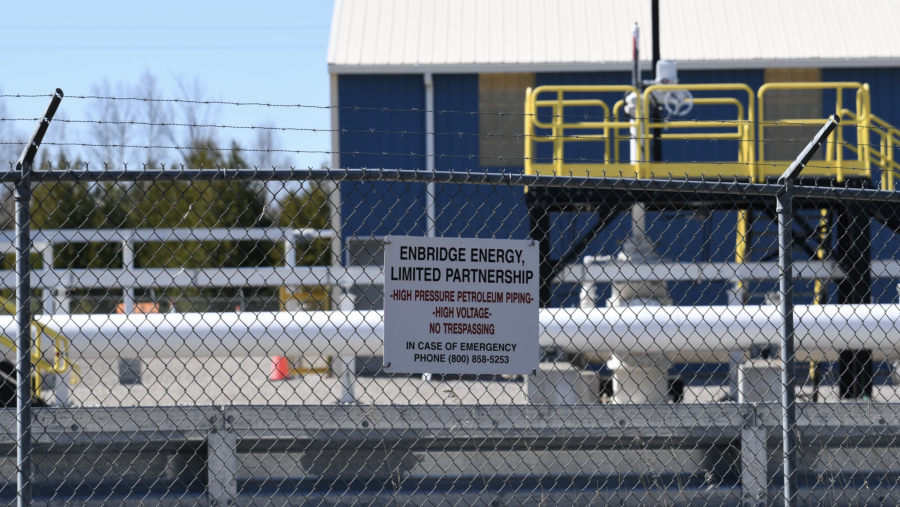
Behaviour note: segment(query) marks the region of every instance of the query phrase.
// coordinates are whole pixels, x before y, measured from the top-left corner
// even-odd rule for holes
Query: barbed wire
[[[230,151],[289,153],[318,154],[327,155],[339,154],[343,156],[350,155],[370,155],[390,157],[398,156],[405,157],[427,157],[432,156],[439,159],[446,158],[474,160],[486,160],[524,162],[528,160],[538,164],[555,164],[561,160],[567,164],[591,163],[604,164],[668,164],[673,165],[698,164],[726,166],[784,167],[784,163],[758,161],[754,162],[730,161],[701,161],[697,160],[675,161],[653,161],[642,159],[637,160],[627,159],[605,159],[581,157],[565,159],[554,158],[502,157],[485,157],[478,155],[461,155],[441,154],[429,155],[413,152],[408,153],[390,152],[342,151],[318,150],[258,149],[203,147],[119,145],[111,144],[71,143],[50,143],[44,143],[44,145],[119,148],[167,149],[211,151],[225,152]],[[835,170],[835,166],[811,164],[804,165],[806,168]],[[0,145],[15,143],[0,142]],[[217,165],[217,169],[225,168]],[[669,172],[670,177],[675,173]]]
[[[400,108],[365,106],[296,104],[282,103],[226,101],[220,100],[204,100],[133,97],[123,97],[92,95],[66,95],[67,99],[152,102],[212,105],[246,106],[286,108],[336,109],[393,112],[413,112],[417,113],[430,112],[437,114],[457,114],[474,115],[555,117],[590,119],[598,119],[604,121],[630,121],[634,120],[658,122],[673,121],[652,117],[619,117],[604,115],[562,114],[558,115],[543,113],[444,110],[430,110],[423,108]],[[790,121],[764,120],[765,121],[735,119],[731,120],[708,120],[693,118],[686,120],[674,120],[680,122],[713,122],[726,124],[747,125],[800,126],[816,126],[821,127],[822,123],[799,123]],[[0,94],[0,98],[23,98],[50,97],[54,94]],[[877,125],[850,125],[844,124],[838,126],[849,128],[864,128],[876,130],[889,130]],[[616,93],[614,92],[583,92],[587,93]],[[592,107],[590,106],[568,106],[572,107]]]
[[[526,139],[533,138],[538,140],[555,139],[584,141],[589,138],[595,142],[619,142],[635,140],[642,141],[676,141],[769,143],[808,143],[810,139],[773,139],[685,138],[667,138],[660,136],[602,136],[592,135],[512,134],[453,132],[397,131],[389,130],[363,129],[325,129],[289,127],[242,126],[211,124],[160,123],[125,121],[82,120],[57,119],[56,121],[67,123],[103,124],[171,127],[285,131],[360,133],[412,135],[430,135]],[[187,150],[195,148],[179,146],[161,146],[115,145],[80,143],[55,143],[50,142],[42,144],[55,145],[72,145],[90,147],[108,147],[154,149],[168,149]],[[823,141],[823,144],[853,148],[862,147],[900,149],[900,144],[890,146],[884,143],[861,143],[845,141]],[[230,151],[241,151],[305,153],[317,153],[308,151],[294,150],[237,148],[200,147],[196,149]],[[25,144],[25,140],[18,142],[0,142],[0,145]],[[15,121],[28,119],[0,119],[0,121]]]
[[[521,133],[509,134],[487,133],[436,131],[431,132],[423,131],[404,131],[373,129],[364,129],[297,127],[260,126],[253,125],[247,126],[220,124],[198,124],[174,122],[151,122],[135,121],[54,119],[58,122],[76,124],[99,124],[174,127],[195,128],[212,128],[254,130],[289,131],[323,132],[360,133],[373,133],[411,135],[438,135],[485,137],[544,138],[579,139],[590,136],[595,137],[591,134],[577,135],[529,134]],[[659,136],[644,136],[635,138],[629,137],[604,137],[604,139],[617,140],[628,140],[632,139],[645,140],[652,140],[665,139]],[[786,122],[784,123],[771,123],[774,125],[793,126],[798,124]],[[6,119],[0,118],[0,121],[20,121],[25,119]],[[808,139],[798,140],[790,139],[789,142],[809,141]],[[757,141],[740,139],[739,141]],[[29,120],[37,121],[38,117]],[[699,140],[697,139],[680,139],[684,140]],[[697,120],[698,122],[707,120]],[[831,143],[835,142],[825,141]]]

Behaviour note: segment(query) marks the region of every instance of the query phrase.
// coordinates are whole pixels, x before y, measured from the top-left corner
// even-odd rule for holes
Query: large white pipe
[[[425,168],[427,173],[434,173],[435,169],[435,128],[434,105],[434,85],[432,73],[428,72],[424,74],[425,98]],[[437,213],[436,206],[436,194],[437,190],[436,183],[432,181],[427,183],[426,188],[425,202],[426,212],[426,236],[431,237],[436,237],[436,217]]]
[[[38,315],[37,320],[60,332],[71,341],[70,358],[162,357],[182,357],[294,355],[310,354],[330,356],[382,354],[383,312],[379,311],[320,312],[267,312],[101,315]],[[682,353],[699,357],[695,352],[745,350],[754,344],[777,343],[781,317],[776,306],[660,306],[583,309],[567,308],[541,310],[539,336],[541,346],[594,354],[625,354],[637,351],[645,354]],[[802,357],[804,350],[814,356],[822,352],[844,349],[869,349],[889,357],[900,357],[900,305],[816,305],[795,307],[797,348]],[[0,333],[15,337],[17,329],[11,316],[0,317]]]

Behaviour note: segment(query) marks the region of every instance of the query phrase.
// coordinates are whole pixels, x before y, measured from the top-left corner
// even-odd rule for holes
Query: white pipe
[[[292,355],[299,356],[310,353],[327,356],[380,354],[382,345],[383,311],[263,312],[106,315],[39,315],[36,319],[70,339],[70,358],[158,357],[165,358],[194,356],[205,357]],[[546,309],[540,312],[540,346],[561,348],[568,352],[614,353],[622,355],[638,350],[644,354],[718,352],[749,349],[752,344],[777,342],[781,317],[776,306],[672,306],[584,309],[574,308]],[[796,307],[797,350],[811,353],[844,349],[869,349],[893,357],[900,356],[900,305],[802,305]],[[7,336],[15,336],[17,329],[12,316],[0,316],[0,331]]]
[[[644,241],[646,233],[646,213],[645,204],[641,203],[638,203],[633,205],[631,209],[632,227],[632,238],[636,246],[637,245]]]
[[[341,185],[340,181],[330,181],[327,183],[330,214],[330,223],[333,236],[330,241],[331,263],[331,269],[336,271],[341,269],[344,265],[344,247],[342,233],[343,222]],[[338,75],[332,74],[330,78],[331,134],[331,168],[342,168],[340,154],[340,107]],[[343,291],[338,284],[333,284],[330,291],[329,309],[336,309],[339,298]]]
[[[122,244],[122,258],[123,268],[126,270],[131,270],[135,268],[134,261],[134,243],[130,240],[125,240]],[[134,304],[135,290],[133,284],[124,288],[123,309],[125,314],[131,314],[134,310]]]
[[[425,165],[426,173],[434,173],[435,169],[435,146],[434,95],[434,89],[433,76],[430,72],[424,74],[425,96]],[[426,207],[426,235],[429,237],[436,237],[436,183],[432,181],[426,185],[425,205]]]
[[[284,261],[285,267],[292,268],[297,265],[297,260],[296,237],[293,233],[289,233],[284,241]],[[284,289],[288,292],[285,304],[285,309],[289,311],[296,311],[301,309],[301,302],[295,297],[298,287],[295,285],[286,285]]]
[[[53,287],[44,287],[43,290],[42,305],[44,314],[53,314],[56,310],[56,301]],[[43,265],[43,269],[46,273],[53,269],[54,253],[53,245],[50,243],[45,243],[41,252]]]

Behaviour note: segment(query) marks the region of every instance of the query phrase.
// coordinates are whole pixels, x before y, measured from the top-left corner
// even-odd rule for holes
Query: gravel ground
[[[269,381],[271,362],[269,357],[251,357],[242,359],[218,358],[175,360],[154,359],[144,364],[139,383],[125,384],[119,382],[119,364],[100,360],[91,364],[81,363],[82,379],[74,389],[70,399],[73,405],[84,406],[222,405],[231,404],[337,404],[342,391],[338,379],[330,375],[309,375],[282,381]],[[359,377],[354,386],[354,394],[360,404],[517,404],[526,403],[525,384],[520,381],[423,380],[419,377],[383,378]],[[725,386],[687,386],[684,393],[684,403],[709,403],[725,400],[730,390]],[[900,402],[900,388],[892,386],[876,386],[873,400],[877,402]],[[823,386],[820,390],[820,401],[839,402],[835,386]],[[811,399],[812,387],[804,386],[798,396],[801,401]]]

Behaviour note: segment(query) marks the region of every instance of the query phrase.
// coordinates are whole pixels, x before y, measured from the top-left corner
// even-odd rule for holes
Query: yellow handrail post
[[[525,149],[524,160],[524,174],[529,175],[534,174],[532,158],[533,154],[534,130],[532,114],[536,114],[531,109],[531,105],[532,87],[526,88],[526,95],[524,121]]]
[[[829,136],[826,153],[830,155],[830,160],[839,160],[840,144],[843,140],[843,129],[837,128],[833,134],[834,139]],[[840,111],[843,110],[843,94],[844,88],[838,88],[836,91],[835,114],[840,116]]]
[[[750,230],[750,211],[745,209],[738,209],[737,214],[736,249],[735,262],[740,263],[745,262],[749,253],[749,246],[748,241]],[[736,282],[736,295],[740,295],[745,288],[743,279]],[[741,304],[746,303],[742,299]]]
[[[556,168],[555,172],[558,176],[562,174],[563,160],[563,140],[562,136],[564,131],[562,127],[563,119],[563,90],[557,91],[557,105],[553,107],[554,115],[553,122],[554,126],[552,133],[554,137],[553,143],[554,149],[554,164]]]
[[[618,126],[613,126],[613,149],[614,163],[621,163],[620,150],[620,130]],[[619,112],[626,102],[623,100],[619,100],[614,104],[613,111],[613,118],[616,125],[619,123]]]
[[[862,109],[864,112],[864,124],[857,128],[862,131],[858,135],[857,139],[863,139],[859,146],[865,149],[863,152],[863,162],[866,168],[870,168],[871,159],[870,156],[870,129],[872,113],[871,110],[871,97],[868,83],[862,85],[861,93],[862,97]]]
[[[820,220],[818,230],[819,245],[816,251],[816,256],[820,261],[824,261],[827,256],[827,251],[825,245],[828,235],[828,209],[820,209]],[[814,301],[816,305],[826,304],[826,295],[825,291],[827,287],[827,283],[820,279],[816,279],[814,285],[815,299]]]

